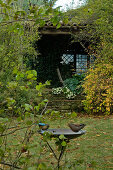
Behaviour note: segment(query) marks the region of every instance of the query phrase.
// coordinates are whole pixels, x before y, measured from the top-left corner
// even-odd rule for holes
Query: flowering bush
[[[84,87],[84,91],[86,95],[86,99],[83,101],[85,108],[86,111],[90,113],[103,113],[108,114],[112,113],[113,109],[113,65],[109,63],[110,64],[99,64],[94,68],[96,69],[90,69],[89,74],[86,76],[83,87]]]
[[[65,80],[64,81],[65,86],[63,87],[54,88],[52,89],[52,93],[56,95],[58,94],[62,94],[60,93],[64,94],[67,99],[74,99],[76,95],[82,94],[81,93],[83,88],[82,87],[81,83],[83,80],[85,76],[83,74],[81,75],[76,74],[71,78],[69,78]]]
[[[52,93],[55,94],[61,94],[63,90],[62,87],[57,87],[59,88],[52,88]]]
[[[74,99],[76,95],[74,92],[72,92],[69,88],[65,87],[57,87],[59,88],[54,88],[52,89],[52,93],[56,95],[61,94],[65,94],[66,98],[69,99]]]

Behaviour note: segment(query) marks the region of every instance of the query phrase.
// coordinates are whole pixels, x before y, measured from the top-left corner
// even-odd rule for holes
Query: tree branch
[[[28,127],[24,127],[22,128],[16,129],[10,132],[5,134],[1,134],[0,136],[3,137],[1,136],[6,136],[12,134],[17,131]]]
[[[42,115],[46,109],[48,104],[48,101],[45,106],[40,115]]]
[[[22,19],[10,21],[8,22],[4,22],[0,23],[0,26],[4,26],[12,23],[17,22],[27,21],[31,21],[35,22],[35,20],[30,20],[32,19],[27,20],[23,18]],[[2,24],[3,23],[5,24]]]
[[[61,83],[64,85],[64,82],[61,75],[59,68],[57,68],[57,71],[58,77]]]
[[[1,164],[11,167],[18,169],[23,169],[17,166],[13,166],[12,164],[4,162],[1,161],[0,164]]]

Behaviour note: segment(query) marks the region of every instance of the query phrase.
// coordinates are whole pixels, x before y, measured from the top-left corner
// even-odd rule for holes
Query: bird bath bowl
[[[52,137],[60,137],[58,136],[63,135],[68,139],[73,139],[78,137],[86,133],[86,131],[85,130],[81,130],[77,132],[74,132],[70,129],[49,129],[45,130],[41,130],[40,133],[40,134],[44,134],[42,133],[46,132],[50,133]]]

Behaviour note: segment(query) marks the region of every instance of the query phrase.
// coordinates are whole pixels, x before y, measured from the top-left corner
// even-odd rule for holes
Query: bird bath
[[[85,130],[81,130],[77,132],[74,132],[70,129],[49,129],[45,130],[41,130],[40,133],[41,134],[45,133],[43,132],[48,132],[52,135],[51,136],[55,137],[59,137],[60,135],[64,135],[66,138],[70,140],[71,139],[77,138],[78,137],[84,134],[85,134],[86,131]]]
[[[86,131],[85,130],[81,130],[77,132],[74,132],[70,129],[49,129],[45,130],[41,130],[38,132],[42,135],[46,132],[48,132],[49,133],[51,137],[59,138],[60,135],[64,135],[65,136],[67,141],[68,141],[69,143],[70,139],[74,139],[86,133]],[[60,166],[59,165],[62,157],[66,148],[66,146],[62,146],[60,152],[58,159],[53,149],[49,143],[47,142],[49,141],[46,141],[49,148],[53,154],[55,158],[58,162],[58,166],[57,164],[58,170]]]

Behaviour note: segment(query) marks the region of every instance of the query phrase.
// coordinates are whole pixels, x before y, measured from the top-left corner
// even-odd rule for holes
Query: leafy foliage
[[[82,85],[83,78],[84,80],[85,75],[81,74],[82,75],[75,74],[73,77],[65,80],[64,83],[65,84],[64,87],[53,88],[52,91],[53,94],[59,94],[63,93],[64,94],[66,98],[71,99],[76,98],[74,97],[81,94],[83,89],[81,83]]]
[[[8,82],[4,85],[3,86],[1,82],[1,88],[0,92],[1,94],[0,101],[0,105],[3,107],[0,110],[1,115],[3,116],[3,114],[11,116],[25,115],[23,114],[27,111],[34,113],[35,113],[35,111],[36,105],[39,109],[37,110],[37,114],[38,114],[42,105],[42,101],[41,103],[42,98],[41,98],[43,90],[45,86],[49,85],[49,81],[44,84],[43,85],[39,83],[40,84],[36,85],[38,83],[36,82],[37,76],[37,72],[34,70],[30,70],[23,73],[17,71],[17,74],[15,76],[15,80]],[[35,109],[34,107],[35,105]]]
[[[10,167],[11,169],[20,168],[30,169],[30,157],[36,156],[34,153],[34,151],[37,146],[37,142],[34,141],[30,143],[29,141],[36,132],[37,134],[37,123],[42,120],[40,116],[39,118],[39,114],[42,114],[45,110],[48,100],[42,96],[45,86],[51,85],[49,81],[47,81],[43,84],[41,83],[37,83],[37,72],[29,68],[27,64],[29,59],[34,60],[38,54],[33,46],[33,42],[39,39],[38,32],[38,27],[44,25],[46,21],[50,20],[53,21],[55,26],[58,25],[62,15],[59,10],[59,8],[55,9],[52,9],[52,6],[47,5],[39,6],[32,4],[25,6],[22,4],[26,1],[20,1],[12,0],[4,1],[0,0],[0,31],[1,29],[0,36],[0,78],[1,76],[0,85],[0,164],[9,168]],[[42,164],[38,162],[38,163],[33,165],[32,168],[37,169],[46,169],[46,166],[43,162]],[[15,138],[15,134],[22,131],[24,129],[20,138]],[[16,125],[14,122],[14,115],[16,118]],[[11,136],[11,141],[6,137]],[[32,156],[28,156],[30,151]],[[14,149],[11,149],[11,146],[14,146]],[[12,122],[15,124],[12,127]],[[40,158],[40,152],[39,155]]]
[[[99,113],[99,112],[108,114],[112,113],[113,101],[113,85],[112,87],[113,74],[112,70],[113,66],[113,39],[112,35],[113,25],[113,10],[112,6],[113,4],[112,0],[106,1],[108,0],[100,0],[102,1],[94,0],[87,0],[84,6],[81,7],[81,8],[74,11],[70,12],[70,15],[77,15],[72,18],[72,22],[76,22],[79,26],[80,23],[84,28],[85,29],[81,29],[80,34],[75,35],[75,40],[80,42],[87,52],[91,55],[95,56],[96,59],[93,68],[90,69],[88,74],[84,82],[84,86],[82,86],[86,89],[84,91],[86,94],[86,101],[84,101],[85,109],[90,112]]]
[[[35,26],[30,33],[27,30],[25,34],[24,33],[23,26],[20,24],[15,23],[15,24],[10,25],[1,27],[1,32],[0,36],[2,40],[0,44],[0,71],[1,69],[0,75],[1,79],[0,98],[0,106],[1,104],[2,108],[0,111],[2,115],[6,113],[6,114],[10,115],[18,115],[18,112],[21,112],[21,107],[26,103],[32,103],[33,97],[33,95],[35,99],[38,93],[34,92],[33,87],[34,89],[36,85],[37,73],[35,70],[30,70],[26,69],[26,65],[24,61],[24,54],[27,53],[30,55],[32,52],[32,57],[36,57],[36,52],[31,43],[33,39],[37,37],[37,31],[35,35],[31,37],[31,32],[35,30]],[[28,35],[29,34],[29,38],[27,40]],[[5,113],[4,111],[5,108]]]
[[[86,96],[86,100],[84,102],[85,107],[86,111],[91,113],[95,113],[99,112],[100,113],[104,113],[108,114],[112,113],[113,109],[112,100],[113,102],[113,65],[109,64],[100,64],[94,69],[90,69],[90,71],[88,75],[86,76],[85,81],[83,86],[84,88],[85,93],[87,94]]]
[[[81,93],[82,92],[82,88],[81,84],[83,80],[85,77],[85,75],[83,74],[77,75],[79,74],[75,74],[75,75],[72,76],[74,77],[65,80],[64,83],[66,87],[67,87],[73,92],[77,95]]]
[[[0,16],[0,39],[3,41],[0,41],[0,78],[1,76],[0,85],[0,107],[1,105],[0,114],[0,163],[13,169],[17,168],[28,169],[32,168],[37,169],[44,169],[48,168],[45,164],[38,161],[38,163],[34,163],[32,167],[30,167],[30,162],[31,158],[37,157],[35,150],[37,148],[37,141],[32,140],[33,135],[37,132],[37,124],[41,119],[38,114],[44,112],[46,105],[48,101],[46,99],[42,100],[43,96],[41,96],[46,85],[50,84],[48,81],[44,84],[36,82],[37,72],[26,67],[26,52],[29,58],[35,58],[37,54],[31,43],[38,38],[38,27],[44,25],[46,21],[50,20],[58,29],[60,25],[59,22],[62,17],[67,23],[67,19],[59,10],[59,8],[53,10],[52,7],[47,4],[46,6],[39,6],[31,4],[27,10],[23,10],[23,6],[16,4],[16,0],[13,1],[11,0],[6,1],[0,0],[0,7],[1,11]],[[112,79],[112,54],[107,50],[108,48],[112,50],[111,46],[112,42],[112,35],[110,31],[112,25],[110,25],[113,21],[111,17],[112,9],[108,2],[104,0],[101,2],[107,2],[104,10],[107,15],[101,15],[101,17],[104,17],[102,21],[106,21],[109,25],[109,33],[104,26],[104,22],[95,22],[94,26],[95,30],[99,30],[96,35],[99,35],[100,44],[99,48],[96,48],[98,56],[98,61],[103,61],[102,71],[100,65],[93,70],[97,72],[97,77],[101,79],[101,76],[106,77],[106,79],[102,79],[103,84],[97,93],[102,94],[101,100],[103,101],[98,100],[98,106],[104,108],[108,112],[110,112],[112,107]],[[66,146],[65,140],[63,136],[60,136],[60,142],[58,146]],[[45,145],[40,145],[43,147],[38,147],[40,152],[38,156],[40,157],[41,154]],[[86,94],[91,95],[86,88],[88,82],[86,79],[85,89]],[[16,135],[19,131],[23,131],[19,138],[16,137]],[[89,107],[89,100],[86,100],[87,109],[93,109]],[[91,78],[91,88],[93,84],[93,78],[89,76],[88,79]],[[109,8],[110,18],[105,18],[109,16],[106,7]],[[16,121],[10,117],[16,115]],[[52,112],[53,115],[57,115],[59,114],[53,111]],[[91,27],[90,34],[94,31]],[[11,140],[9,140],[8,136],[11,136]],[[97,85],[101,82],[96,81]],[[95,72],[92,71],[92,74],[95,75]],[[15,148],[11,148],[12,145]],[[99,8],[98,12],[101,10]],[[103,90],[104,84],[105,86]]]

